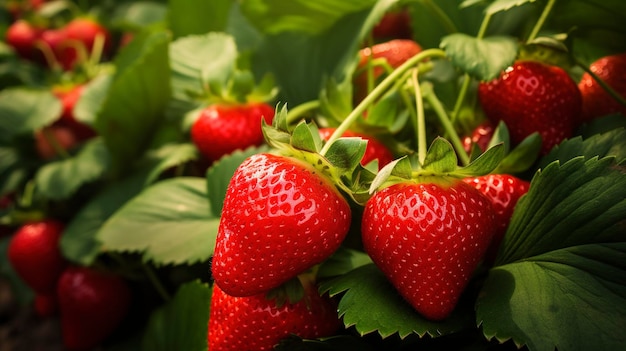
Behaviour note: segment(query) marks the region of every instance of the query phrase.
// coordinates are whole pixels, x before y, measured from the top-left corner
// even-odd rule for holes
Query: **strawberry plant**
[[[626,345],[626,238],[623,231],[626,212],[626,127],[622,59],[626,53],[625,6],[622,0],[357,1],[283,0],[100,1],[9,1],[0,11],[0,250],[0,290],[9,285],[12,304],[0,334],[28,338],[8,330],[32,310],[32,323],[53,322],[57,345],[41,345],[73,350],[398,350],[417,349],[492,350],[622,350]],[[38,225],[52,226],[27,239],[24,233]]]

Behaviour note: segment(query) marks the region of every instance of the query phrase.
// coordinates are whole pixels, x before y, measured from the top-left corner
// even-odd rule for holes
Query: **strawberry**
[[[39,294],[50,294],[55,291],[57,281],[66,265],[66,261],[63,257],[59,247],[59,241],[64,227],[62,223],[52,219],[28,223],[20,226],[11,239],[8,249],[8,257],[9,261],[16,272],[29,287]]]
[[[50,67],[52,67],[56,64],[60,65],[60,68],[67,70],[71,69],[71,67],[76,58],[74,53],[66,46],[68,45],[67,38],[67,34],[64,28],[50,28],[43,31],[38,41],[39,50],[45,50],[53,56],[46,57],[45,63]]]
[[[493,136],[495,129],[494,125],[489,121],[485,121],[474,128],[471,135],[467,136],[462,140],[465,151],[469,154],[471,151],[473,144],[476,144],[480,150],[482,152],[486,151],[489,144]]]
[[[63,29],[65,33],[66,39],[63,43],[63,52],[59,58],[65,70],[73,68],[77,63],[81,63],[88,57],[82,57],[82,54],[91,55],[95,45],[97,37],[101,37],[102,43],[102,55],[108,54],[112,46],[112,39],[108,29],[96,21],[89,18],[77,17],[67,23]],[[84,49],[84,53],[78,51]]]
[[[377,159],[379,169],[383,167],[395,159],[392,153],[382,142],[371,136],[350,131],[346,131],[342,136],[347,137],[360,137],[368,141],[367,147],[362,159],[361,160],[361,165],[365,165]],[[320,128],[319,130],[321,138],[325,140],[329,139],[336,129],[337,128]]]
[[[66,269],[58,280],[57,291],[61,323],[63,342],[67,350],[90,350],[102,342],[114,331],[124,318],[130,305],[131,293],[130,289],[124,280],[118,276],[86,267],[71,266]]]
[[[91,127],[75,119],[74,112],[73,113],[74,108],[81,96],[84,89],[84,85],[78,84],[67,88],[69,87],[61,87],[61,86],[53,88],[53,92],[61,102],[63,109],[58,124],[67,127],[72,130],[73,134],[77,137],[78,141],[83,141],[93,137],[97,134]]]
[[[367,201],[362,218],[362,238],[365,250],[400,294],[423,316],[432,320],[443,320],[451,313],[486,251],[495,232],[494,211],[488,199],[471,186],[457,179],[428,176],[428,182],[404,181],[381,189]]]
[[[59,150],[55,147],[59,147],[63,150],[69,150],[78,144],[78,140],[75,134],[70,128],[60,125],[52,125],[39,130],[34,133],[35,145],[38,155],[45,160],[49,160],[59,156]]]
[[[392,68],[396,68],[409,59],[422,51],[421,46],[415,41],[408,39],[395,39],[361,49],[359,52],[359,61],[355,74],[354,81],[355,101],[361,101],[367,95],[368,89],[367,82],[368,76],[366,71],[369,61],[378,59],[383,60]],[[376,81],[385,71],[383,67],[375,66],[373,69],[373,77]]]
[[[236,150],[261,145],[264,139],[261,127],[263,118],[267,124],[271,124],[274,116],[274,108],[264,103],[248,103],[246,104],[214,104],[203,109],[191,129],[191,139],[203,155],[208,159],[214,161]]]
[[[520,197],[528,192],[531,183],[514,176],[506,174],[491,174],[482,176],[462,179],[467,183],[473,186],[490,200],[495,210],[495,221],[498,227],[485,256],[487,262],[492,262],[494,261],[501,242],[507,229],[514,209]]]
[[[39,38],[42,32],[42,30],[34,26],[24,19],[19,19],[10,25],[6,32],[5,37],[6,42],[11,46],[20,57],[31,60],[37,58],[37,50],[35,44]]]
[[[208,346],[210,351],[244,350],[255,351],[270,350],[281,340],[291,335],[296,335],[302,338],[310,339],[324,337],[333,335],[341,326],[335,302],[326,296],[320,296],[314,285],[310,284],[305,287],[305,295],[303,299],[295,303],[287,302],[281,306],[277,306],[276,300],[268,300],[264,293],[246,297],[234,297],[225,293],[218,285],[214,283],[208,328]]]
[[[276,288],[292,278],[324,260],[337,250],[345,237],[350,226],[351,214],[349,205],[330,180],[312,165],[296,158],[269,154],[256,154],[246,159],[235,172],[228,186],[219,226],[215,251],[212,263],[213,278],[226,293],[235,296],[251,296]]]
[[[478,89],[478,96],[486,117],[495,124],[502,120],[506,123],[513,143],[519,143],[526,137],[534,132],[538,132],[542,138],[542,153],[545,154],[555,146],[565,139],[571,137],[578,120],[581,107],[581,95],[576,84],[563,68],[534,61],[518,61],[501,73],[500,77],[488,82],[480,82]]]
[[[412,36],[411,19],[408,10],[405,8],[398,8],[400,9],[395,9],[384,14],[380,21],[373,27],[372,34],[373,38],[377,40],[404,39],[410,39]]]
[[[620,113],[626,117],[626,106],[622,105],[610,95],[606,91],[589,73],[584,73],[578,85],[582,95],[582,109],[581,122],[587,122],[595,118],[607,115],[613,113]],[[593,62],[588,68],[608,85],[617,93],[626,99],[626,53],[622,53],[603,57]]]

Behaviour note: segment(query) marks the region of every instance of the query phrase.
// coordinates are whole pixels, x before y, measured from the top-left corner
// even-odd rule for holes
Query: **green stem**
[[[624,106],[626,106],[626,99],[622,96],[610,86],[589,68],[590,67],[575,57],[573,57],[576,64],[580,67],[596,81],[609,95],[617,101]]]
[[[433,108],[441,123],[461,161],[462,165],[466,166],[470,163],[469,157],[465,151],[461,140],[455,130],[453,125],[442,104],[435,94],[432,88],[432,84],[426,81],[423,85],[424,96]]]
[[[401,76],[419,62],[428,58],[441,57],[445,57],[445,52],[440,49],[427,49],[410,58],[397,68],[378,85],[358,104],[338,127],[321,150],[320,153],[323,157],[328,152],[333,142],[340,138],[354,121],[361,116],[366,109],[370,105],[386,92],[388,88],[392,86],[396,81]]]
[[[556,2],[556,0],[548,0],[548,2],[544,8],[542,13],[540,17],[533,28],[527,39],[527,42],[534,40],[543,26],[554,6]]]
[[[420,85],[418,79],[418,70],[414,69],[412,72],[411,80],[413,84],[415,96],[416,111],[417,121],[416,136],[417,140],[417,146],[419,166],[421,167],[425,160],[427,152],[426,133],[425,112],[424,114],[423,98]]]
[[[88,58],[87,64],[88,76],[91,78],[96,75],[95,69],[100,61],[101,61],[104,50],[105,42],[106,38],[102,33],[98,33],[94,39],[94,43],[91,51]]]
[[[459,94],[455,103],[454,109],[451,116],[453,122],[455,122],[462,107],[465,101],[471,82],[471,78],[469,74],[465,73]],[[482,39],[485,35],[488,27],[491,20],[491,15],[487,14],[483,19],[481,25],[477,34],[477,39]]]
[[[168,293],[163,285],[152,268],[146,264],[142,264],[142,266],[148,278],[157,292],[161,297],[166,302],[171,300],[171,297],[169,293]]]
[[[454,23],[440,7],[434,2],[430,0],[423,0],[422,2],[430,11],[434,13],[435,16],[440,22],[448,33],[454,33],[458,32],[458,29]]]
[[[298,105],[288,111],[287,122],[289,126],[303,115],[309,111],[319,108],[320,104],[320,100],[311,100],[313,101],[306,102]]]

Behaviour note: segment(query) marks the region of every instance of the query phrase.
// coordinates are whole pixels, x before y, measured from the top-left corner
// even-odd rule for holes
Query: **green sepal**
[[[352,173],[360,163],[360,161],[365,153],[367,145],[367,141],[359,137],[341,137],[332,144],[325,156],[329,161],[332,164],[347,173]]]
[[[484,175],[490,173],[498,167],[505,155],[505,147],[503,142],[490,148],[466,166],[457,169],[450,174],[457,177],[472,177]]]
[[[426,171],[438,174],[444,174],[452,172],[457,168],[458,163],[458,159],[451,143],[442,137],[438,137],[433,140],[427,152],[427,153],[422,165],[422,171]]]
[[[322,146],[322,141],[316,124],[303,122],[298,123],[294,129],[291,136],[291,145],[296,148],[299,149],[312,152],[319,152]]]
[[[559,37],[547,37],[539,37],[521,46],[518,58],[520,60],[529,60],[536,61],[551,65],[558,66],[566,70],[570,68],[573,63],[568,48]],[[560,35],[563,37],[566,35]]]
[[[530,168],[538,159],[541,147],[541,136],[536,132],[535,132],[525,138],[514,148],[507,153],[497,167],[490,173],[503,174],[512,174],[524,172]]]
[[[275,300],[276,308],[282,307],[285,303],[289,302],[291,304],[297,303],[304,298],[305,294],[304,288],[301,281],[298,277],[294,277],[283,284],[282,285],[267,292],[265,297],[269,300]]]

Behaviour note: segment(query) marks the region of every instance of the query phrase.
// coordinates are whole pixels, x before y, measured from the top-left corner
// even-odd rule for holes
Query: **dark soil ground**
[[[37,315],[31,306],[20,306],[15,296],[7,279],[0,277],[0,351],[63,351],[59,321],[57,317],[43,318]]]

